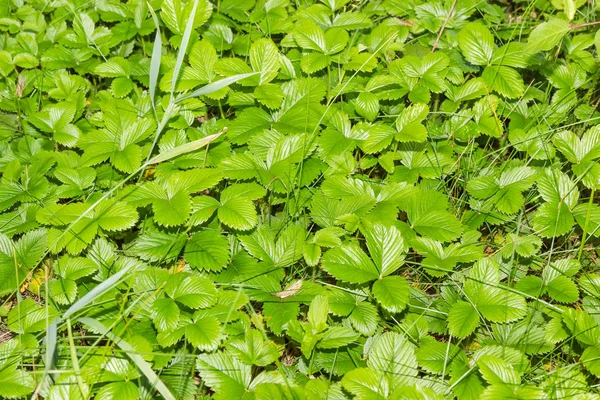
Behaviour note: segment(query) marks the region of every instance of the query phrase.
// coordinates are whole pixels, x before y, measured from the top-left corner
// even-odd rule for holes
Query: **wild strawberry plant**
[[[600,355],[600,272],[597,249],[600,235],[600,148],[598,4],[581,0],[492,1],[350,0],[4,0],[0,8],[0,398],[92,399],[411,399],[599,399]]]

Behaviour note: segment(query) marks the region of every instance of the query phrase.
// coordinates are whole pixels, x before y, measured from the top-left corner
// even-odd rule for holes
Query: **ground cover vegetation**
[[[91,399],[447,399],[598,399],[600,368],[600,271],[597,251],[600,233],[600,147],[598,2],[579,0],[501,1],[339,0],[3,0],[0,12],[0,398]]]

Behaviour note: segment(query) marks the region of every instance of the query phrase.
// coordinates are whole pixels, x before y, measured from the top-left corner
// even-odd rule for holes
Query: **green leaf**
[[[121,348],[143,373],[151,386],[155,387],[158,392],[167,400],[175,400],[175,398],[153,370],[151,366],[143,359],[129,343],[115,335],[110,331],[101,323],[94,319],[85,317],[79,319],[80,322],[90,327],[94,330],[106,336]]]
[[[237,339],[230,341],[227,347],[231,354],[244,363],[250,365],[266,366],[272,363],[280,356],[276,346],[273,342],[267,342],[259,331],[255,330],[249,330],[245,335],[243,339]]]
[[[600,237],[600,206],[593,204],[578,204],[573,210],[573,214],[577,222],[583,230],[587,232],[588,235],[592,235],[596,237]]]
[[[557,204],[552,202],[542,204],[536,211],[532,222],[534,228],[539,235],[545,237],[554,237],[566,234],[572,229],[574,222],[573,216],[567,205],[563,202]]]
[[[211,354],[202,354],[198,356],[197,367],[202,378],[206,385],[214,391],[219,392],[221,398],[239,398],[243,397],[247,387],[249,386],[252,378],[250,366],[242,363],[227,352],[218,352]]]
[[[411,227],[421,235],[437,240],[446,242],[454,240],[458,238],[462,231],[462,226],[455,216],[445,211],[437,210],[420,213],[410,219]]]
[[[7,325],[10,330],[17,333],[32,333],[41,331],[46,329],[47,325],[57,317],[59,316],[58,311],[51,305],[42,306],[38,304],[32,299],[25,299],[17,304],[8,314]]]
[[[448,328],[450,333],[454,336],[460,338],[464,338],[468,336],[479,326],[480,320],[478,312],[469,302],[459,301],[453,305],[448,315]]]
[[[381,305],[388,311],[394,313],[399,313],[407,306],[410,296],[410,286],[404,277],[398,276],[389,276],[375,281],[372,290],[374,296]]]
[[[175,302],[175,301],[169,298],[155,300],[151,308],[151,311],[153,315],[153,321],[155,326],[159,332],[166,331],[173,331],[179,326],[180,311]]]
[[[450,343],[446,343],[438,341],[431,337],[424,337],[421,342],[421,346],[416,351],[416,355],[419,366],[428,371],[438,374],[443,374],[445,370],[449,370],[452,364],[455,363],[464,362],[464,357],[462,351],[456,346]]]
[[[458,35],[458,43],[466,59],[473,64],[478,65],[486,65],[490,64],[494,52],[496,48],[492,34],[489,31],[480,21],[467,23],[460,31]]]
[[[529,275],[519,280],[515,286],[515,289],[527,294],[537,297],[544,293],[544,283],[540,277],[534,276]]]
[[[325,35],[321,29],[315,23],[308,20],[305,20],[296,26],[293,32],[294,38],[296,42],[301,48],[306,49],[314,50],[323,54],[327,54],[328,51],[326,41]]]
[[[510,255],[514,252],[521,256],[526,257],[530,257],[534,256],[538,252],[542,245],[541,239],[536,236],[531,235],[529,236],[518,236],[512,233],[507,236],[505,254]]]
[[[485,68],[482,74],[482,78],[487,86],[498,93],[509,98],[517,98],[523,95],[525,91],[525,86],[522,77],[518,71],[510,67],[493,65]]]
[[[125,203],[112,200],[105,200],[96,206],[94,215],[97,223],[103,229],[107,231],[119,231],[131,228],[138,221],[138,214],[135,209],[135,208]]]
[[[477,360],[480,371],[485,380],[492,385],[497,384],[502,384],[519,385],[521,382],[520,376],[509,363],[502,359],[493,355],[484,355]]]
[[[547,284],[548,295],[558,302],[565,303],[569,303],[577,301],[579,298],[579,293],[577,285],[572,280],[565,276],[557,276],[549,282]]]
[[[388,380],[383,379],[383,374],[368,368],[356,368],[346,373],[342,379],[342,386],[351,393],[355,395],[357,399],[364,400],[383,400],[388,398],[389,390]]]
[[[380,224],[376,224],[372,226],[368,226],[364,233],[369,251],[372,259],[379,272],[380,277],[389,275],[395,271],[403,265],[405,256],[404,252],[406,248],[401,232],[394,226],[388,227]]]
[[[262,38],[256,41],[255,40],[250,48],[250,63],[254,71],[260,73],[259,85],[267,84],[277,76],[280,65],[279,60],[279,53],[276,45],[270,39]]]
[[[198,318],[194,323],[186,325],[185,330],[185,336],[193,346],[204,351],[213,351],[217,349],[222,336],[222,329],[221,325],[216,317],[209,316],[202,318]]]
[[[322,337],[320,341],[316,345],[317,348],[330,349],[337,348],[349,345],[355,342],[359,337],[359,335],[351,329],[341,326],[334,326],[329,328],[324,332]]]
[[[189,217],[191,210],[190,198],[188,194],[181,190],[179,190],[172,194],[161,198],[154,199],[152,206],[156,223],[165,227],[170,227],[183,224]]]
[[[570,30],[569,22],[555,18],[551,18],[549,21],[542,23],[533,29],[529,36],[527,46],[525,47],[525,51],[531,53],[535,53],[539,51],[548,51],[555,47]]]
[[[8,293],[16,290],[22,283],[30,270],[37,266],[47,250],[47,238],[45,230],[35,230],[25,234],[15,243],[6,236],[0,233],[0,293]]]
[[[517,294],[502,288],[489,287],[480,293],[479,298],[471,299],[475,303],[478,310],[483,317],[493,322],[504,323],[517,320],[525,316],[527,310],[527,306],[523,297]]]
[[[188,222],[190,226],[196,226],[204,223],[209,220],[214,213],[218,208],[220,204],[217,200],[211,197],[207,196],[198,196],[192,198],[192,213],[190,217]]]
[[[320,295],[314,298],[311,302],[307,316],[308,321],[312,328],[317,333],[322,331],[327,328],[328,305],[328,297]]]
[[[417,376],[417,361],[413,347],[404,336],[394,332],[387,332],[382,334],[379,338],[375,340],[368,353],[367,365],[372,369],[381,373],[387,380],[389,386],[392,390],[407,383],[411,382],[412,378]]]
[[[186,242],[187,238],[186,234],[171,234],[158,231],[150,231],[139,236],[130,249],[128,251],[144,260],[151,261],[171,261],[178,257]]]
[[[322,266],[326,271],[337,279],[348,282],[357,283],[365,283],[377,279],[381,272],[362,249],[358,245],[350,243],[327,251],[323,256],[322,261]]]
[[[221,202],[221,205],[218,209],[218,216],[220,221],[224,224],[232,228],[243,231],[252,229],[258,222],[258,217],[255,205],[250,201],[241,197],[239,198],[233,198]]]
[[[303,256],[308,266],[315,266],[318,264],[321,257],[321,248],[315,244],[311,243],[304,246]]]
[[[52,297],[57,303],[63,305],[67,305],[73,303],[77,298],[77,283],[72,280],[64,278],[64,279],[53,280],[49,282],[49,286]]]
[[[359,302],[352,311],[348,319],[355,330],[363,335],[368,336],[373,335],[377,328],[378,319],[379,321],[377,310],[372,304],[365,302]]]
[[[193,28],[197,28],[208,20],[212,12],[212,5],[206,0],[198,0],[190,1],[184,4],[179,0],[165,0],[162,5],[161,18],[163,21],[171,31],[183,36],[186,23],[192,13],[192,9],[196,10],[192,23],[189,25]]]
[[[220,271],[225,267],[229,261],[229,243],[226,237],[221,235],[217,231],[206,230],[193,234],[185,248],[185,258],[192,267],[212,271]]]
[[[276,109],[279,108],[283,100],[284,95],[282,90],[280,86],[276,84],[263,84],[256,87],[254,91],[254,96],[259,102],[272,109]]]
[[[358,114],[366,118],[367,120],[372,121],[376,118],[379,112],[380,106],[379,100],[377,96],[373,93],[367,92],[361,92],[358,96],[356,100],[356,110]]]
[[[263,312],[266,318],[268,327],[276,334],[280,335],[289,322],[296,319],[299,313],[299,304],[294,302],[282,302],[279,301],[275,302],[267,302],[263,304]]]
[[[581,361],[588,371],[589,371],[596,376],[600,376],[600,349],[598,345],[592,346],[586,348],[583,352],[581,356]]]
[[[114,96],[118,98],[122,98],[129,94],[134,87],[134,83],[131,79],[124,77],[120,77],[113,80],[111,84],[111,90]]]
[[[559,9],[565,10],[564,11],[565,15],[571,20],[573,19],[577,10],[578,6],[579,6],[583,3],[581,1],[571,0],[553,0],[552,3]]]
[[[211,306],[217,301],[217,292],[213,283],[206,278],[196,275],[192,275],[185,277],[183,274],[173,275],[165,287],[166,294],[174,300],[186,306],[194,309],[201,308],[206,308]]]
[[[425,142],[427,138],[427,129],[421,123],[427,116],[429,112],[429,107],[425,104],[413,104],[402,111],[396,121],[396,128],[398,132],[396,135],[396,139],[401,142]]]
[[[125,400],[139,397],[139,392],[138,388],[134,383],[130,382],[113,382],[105,385],[101,387],[97,393],[95,398],[101,400]]]
[[[8,368],[0,371],[0,396],[10,399],[11,398],[17,398],[26,396],[33,392],[35,388],[35,381],[33,375],[23,370],[12,369]]]

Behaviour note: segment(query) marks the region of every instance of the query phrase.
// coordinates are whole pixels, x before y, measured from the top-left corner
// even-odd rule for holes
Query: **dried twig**
[[[457,2],[457,0],[453,0],[450,10],[447,17],[444,22],[440,30],[433,46],[431,52],[435,51],[438,45],[440,39],[445,29],[447,24],[453,13]]]
[[[573,30],[596,25],[600,25],[600,21],[595,21],[593,22],[586,23],[580,24],[570,24],[570,29]]]

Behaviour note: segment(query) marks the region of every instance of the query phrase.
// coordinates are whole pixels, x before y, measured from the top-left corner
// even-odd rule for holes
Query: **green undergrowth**
[[[599,6],[595,1],[359,0],[3,0],[0,13],[0,398],[59,399],[415,399],[599,399],[600,375],[600,217]]]

